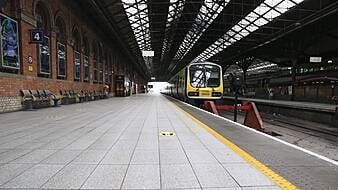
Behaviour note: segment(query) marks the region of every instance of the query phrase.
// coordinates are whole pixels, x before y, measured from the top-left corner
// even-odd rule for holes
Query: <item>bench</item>
[[[45,93],[43,93],[40,95],[38,90],[30,90],[31,93],[33,97],[33,108],[39,108],[48,107],[52,104],[50,104],[50,99],[43,94]]]
[[[94,100],[99,100],[100,98],[100,93],[99,93],[94,90],[93,92]]]
[[[73,93],[75,93],[79,101],[79,103],[81,103],[85,101],[86,101],[86,97],[84,93],[83,92],[83,91],[76,92],[76,94],[73,90]]]
[[[22,97],[21,102],[22,100],[23,110],[33,110],[33,97],[29,90],[20,90],[20,93]]]
[[[60,90],[60,94],[62,95],[62,104],[66,104],[65,105],[69,104],[76,103],[76,93],[74,96],[74,93],[69,90]]]
[[[54,107],[57,107],[58,106],[58,102],[62,99],[62,96],[58,96],[53,94],[50,90],[44,90],[45,95],[50,98],[53,102]]]

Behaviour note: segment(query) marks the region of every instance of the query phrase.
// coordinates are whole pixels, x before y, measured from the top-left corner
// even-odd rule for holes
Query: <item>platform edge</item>
[[[297,187],[287,180],[279,175],[249,154],[227,139],[205,124],[178,106],[174,103],[170,101],[169,101],[174,107],[183,113],[215,137],[232,150],[244,159],[250,164],[257,169],[263,174],[266,176],[279,187],[282,189],[289,190],[298,189]]]

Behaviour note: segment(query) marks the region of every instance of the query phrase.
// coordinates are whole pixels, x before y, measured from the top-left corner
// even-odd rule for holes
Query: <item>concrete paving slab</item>
[[[122,189],[160,189],[160,172],[159,165],[130,165],[127,172],[126,176],[122,185]]]
[[[144,164],[142,165],[149,164],[155,164],[159,165],[159,153],[157,149],[157,151],[149,150],[135,150],[130,164]]]
[[[89,176],[95,168],[95,165],[68,165],[60,171],[42,186],[42,188],[55,189],[79,189]]]
[[[33,164],[5,164],[0,166],[0,187],[7,182],[13,178],[19,175],[25,171],[33,166]]]
[[[70,162],[77,156],[82,152],[78,150],[60,150],[51,155],[40,163],[49,164],[66,164]]]
[[[190,165],[188,164],[183,164],[185,165],[179,164],[171,164],[169,165],[161,165],[162,188],[165,189],[169,189],[182,188],[186,189],[195,188],[201,188],[201,187]]]
[[[166,150],[160,149],[160,160],[161,164],[188,164],[189,162],[187,157],[183,151],[182,149],[172,150]]]
[[[128,166],[126,165],[99,165],[89,177],[81,188],[82,189],[120,189],[123,180]]]
[[[41,186],[49,179],[61,169],[62,169],[63,165],[46,165],[38,164],[24,172],[1,187],[8,188],[38,188]]]
[[[23,149],[25,150],[19,149],[10,149],[10,150],[2,154],[0,154],[0,163],[7,163],[20,157],[26,154],[27,154],[33,150],[27,149]]]
[[[84,151],[70,163],[75,164],[97,164],[102,160],[104,156],[107,152],[108,151],[100,150],[88,150]]]
[[[239,186],[236,182],[220,164],[193,164],[193,168],[200,183],[203,189],[204,188],[220,188],[239,187]]]
[[[252,166],[250,164],[244,163],[234,163],[232,164],[222,164],[225,168],[230,174],[240,185],[241,186],[273,186],[277,185],[272,182],[265,176]]]
[[[40,162],[45,159],[51,155],[55,152],[57,151],[53,150],[33,150],[33,151],[23,156],[12,161],[10,162],[13,163],[34,163],[36,164]]]

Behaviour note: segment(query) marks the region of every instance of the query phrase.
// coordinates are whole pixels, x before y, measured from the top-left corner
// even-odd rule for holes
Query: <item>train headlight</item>
[[[222,95],[222,93],[220,92],[212,92],[212,97],[221,97]]]
[[[188,96],[199,96],[199,92],[188,92]]]

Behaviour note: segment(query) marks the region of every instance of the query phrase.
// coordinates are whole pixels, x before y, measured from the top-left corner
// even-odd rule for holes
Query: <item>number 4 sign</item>
[[[39,29],[32,29],[34,30],[29,30],[30,34],[30,43],[43,43],[43,30]]]

